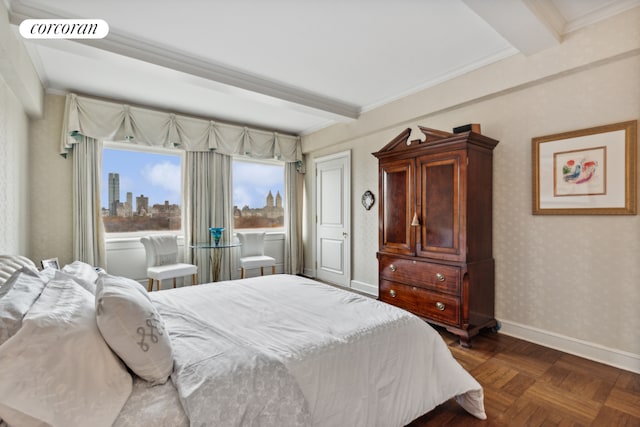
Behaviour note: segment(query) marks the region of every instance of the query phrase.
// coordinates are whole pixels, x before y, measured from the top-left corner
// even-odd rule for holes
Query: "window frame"
[[[233,199],[233,193],[235,189],[233,177],[233,162],[237,161],[241,162],[271,165],[282,167],[282,171],[283,193],[284,193],[286,188],[285,175],[285,168],[286,162],[275,159],[259,159],[246,156],[234,155],[232,158],[232,166],[231,181],[232,197]],[[274,228],[275,227],[249,228],[235,228],[235,218],[233,215],[233,201],[231,214],[234,225],[233,232],[248,232],[255,231],[260,232],[264,231],[268,234],[285,234],[285,224],[283,223],[282,227]],[[283,205],[284,210],[283,215],[286,219],[287,211],[286,206],[287,200],[282,193],[283,200],[284,198]]]
[[[113,141],[103,141],[103,150],[106,149],[167,155],[175,155],[180,157],[181,173],[181,202],[180,206],[181,210],[181,215],[180,230],[155,230],[123,232],[110,232],[104,231],[105,241],[124,241],[132,239],[137,241],[141,237],[158,234],[175,234],[180,239],[184,237],[185,223],[186,220],[184,208],[185,204],[184,183],[185,175],[185,163],[186,155],[184,150],[142,145]],[[101,213],[103,201],[101,196],[100,204]],[[102,169],[104,164],[101,164],[101,176],[104,172]]]

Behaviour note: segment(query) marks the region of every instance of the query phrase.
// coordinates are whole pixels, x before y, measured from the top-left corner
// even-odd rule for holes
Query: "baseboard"
[[[376,285],[372,285],[365,282],[355,281],[357,280],[352,280],[351,283],[351,288],[357,291],[362,292],[375,297],[377,298],[378,296],[378,286]]]
[[[636,373],[640,373],[640,355],[606,347],[601,345],[558,334],[509,321],[500,320],[500,333],[518,338],[581,357],[622,369]]]

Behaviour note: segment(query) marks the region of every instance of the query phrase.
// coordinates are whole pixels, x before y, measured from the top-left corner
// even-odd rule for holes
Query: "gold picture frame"
[[[532,214],[537,215],[637,215],[637,120],[567,132],[532,138]]]

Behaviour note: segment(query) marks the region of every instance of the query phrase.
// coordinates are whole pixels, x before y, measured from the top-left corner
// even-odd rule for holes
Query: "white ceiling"
[[[16,26],[26,18],[71,18],[104,19],[109,25],[109,35],[103,40],[24,40],[44,87],[53,92],[74,92],[234,123],[298,134],[306,134],[338,122],[354,120],[363,112],[514,54],[530,55],[560,43],[564,34],[640,5],[640,0],[258,0],[153,0],[123,0],[101,1],[73,0],[4,0],[8,3],[11,23]]]

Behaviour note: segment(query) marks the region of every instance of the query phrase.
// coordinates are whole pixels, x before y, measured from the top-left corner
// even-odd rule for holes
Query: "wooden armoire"
[[[471,338],[485,328],[495,328],[494,307],[494,262],[492,252],[492,153],[497,141],[480,134],[479,125],[469,125],[470,131],[451,133],[419,127],[426,138],[409,141],[411,129],[407,129],[373,155],[379,159],[379,250],[377,254],[379,265],[379,299],[407,310],[434,324],[442,326],[459,337],[463,346],[470,347]]]

